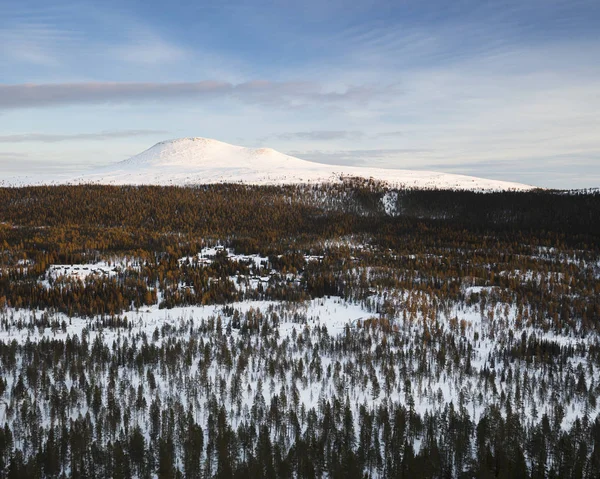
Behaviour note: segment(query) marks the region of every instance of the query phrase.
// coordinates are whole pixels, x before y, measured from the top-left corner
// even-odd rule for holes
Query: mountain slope
[[[385,182],[393,187],[454,189],[484,191],[511,190],[529,190],[531,186],[520,184],[437,172],[328,165],[299,159],[268,148],[254,149],[237,146],[206,138],[183,138],[158,143],[147,150],[129,159],[71,180],[72,183],[126,184],[141,185],[145,184],[160,185],[192,185],[216,183],[233,183],[281,185],[286,184],[338,182],[345,177],[356,177],[371,178]]]

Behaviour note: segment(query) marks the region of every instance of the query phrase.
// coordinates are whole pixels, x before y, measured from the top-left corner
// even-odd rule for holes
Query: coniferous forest
[[[392,190],[374,181],[350,179],[335,185],[278,187],[235,185],[172,187],[54,186],[0,189],[0,478],[599,478],[600,469],[600,193],[544,191],[491,193],[447,191]]]

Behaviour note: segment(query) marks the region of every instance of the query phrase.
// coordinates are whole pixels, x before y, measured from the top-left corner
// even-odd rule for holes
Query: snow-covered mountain
[[[218,183],[232,183],[281,185],[286,184],[340,182],[345,177],[372,178],[386,183],[393,187],[454,189],[483,191],[506,190],[528,190],[534,187],[527,185],[438,172],[329,165],[308,161],[286,155],[269,148],[252,149],[204,138],[184,138],[161,142],[131,158],[78,177],[59,181],[70,183],[89,183],[123,185],[192,185]]]

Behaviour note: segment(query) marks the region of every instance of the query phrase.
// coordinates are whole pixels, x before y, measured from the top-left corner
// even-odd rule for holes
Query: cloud
[[[393,138],[400,137],[404,135],[404,132],[400,131],[389,131],[387,132],[383,132],[373,135],[374,138]]]
[[[43,67],[51,69],[65,68],[69,70],[80,70],[85,67],[89,73],[95,62],[105,70],[113,68],[120,64],[143,66],[171,64],[188,58],[190,50],[165,38],[146,22],[121,10],[105,8],[100,5],[87,4],[70,0],[63,2],[44,2],[36,8],[20,8],[15,5],[19,2],[13,0],[16,10],[7,9],[0,21],[0,60],[11,61],[17,65],[24,64],[35,67]]]
[[[97,133],[61,134],[45,134],[33,133],[6,135],[0,135],[0,143],[27,143],[34,142],[53,143],[65,141],[105,140],[110,139],[127,138],[141,136],[164,134],[168,132],[164,130],[120,130],[116,131],[108,131]]]
[[[354,104],[363,104],[383,99],[396,90],[393,86],[376,87],[370,86],[352,86],[337,91],[325,90],[320,85],[310,82],[287,82],[253,81],[236,84],[222,81],[207,81],[196,82],[158,83],[92,82],[73,83],[0,85],[0,110],[86,104],[97,104],[108,103],[113,104],[146,101],[162,101],[172,99],[210,99],[228,97],[244,102],[273,106],[299,106],[321,104],[335,105]]]
[[[187,59],[191,55],[188,50],[164,39],[148,28],[142,27],[138,27],[134,29],[128,29],[128,37],[126,42],[113,47],[108,50],[109,56],[120,60],[124,62],[145,65],[158,65],[172,63]]]
[[[399,148],[397,149],[368,149],[328,151],[324,150],[290,151],[289,154],[306,160],[327,164],[378,167],[389,168],[398,167],[398,161],[404,159],[414,159],[415,156],[419,157],[432,151],[427,149]]]
[[[75,40],[78,34],[70,29],[63,29],[39,19],[30,19],[24,22],[18,22],[0,29],[0,43],[2,47],[0,57],[9,58],[13,61],[47,67],[59,65],[59,56],[57,52]]]
[[[338,130],[314,130],[316,131],[293,132],[274,135],[274,137],[280,140],[311,140],[318,141],[341,140],[347,139],[348,140],[354,140],[362,138],[366,135],[360,131]]]
[[[260,138],[259,142],[264,142],[273,139],[284,141],[293,141],[297,140],[304,141],[324,141],[347,140],[352,142],[366,140],[391,139],[400,137],[405,134],[400,131],[393,131],[377,133],[368,133],[358,130],[313,130],[309,131],[287,132],[277,134],[269,135]],[[385,150],[377,149],[379,150],[355,150],[355,152],[362,152],[366,151],[371,152],[375,151],[380,152]],[[341,152],[336,152],[331,155],[337,155]],[[321,154],[329,154],[322,151]],[[389,150],[392,151],[399,151],[397,150]]]
[[[276,82],[261,80],[255,80],[231,86],[231,96],[241,101],[269,106],[297,107],[311,105],[330,105],[345,106],[354,105],[365,106],[370,103],[387,99],[392,95],[396,95],[400,89],[397,84],[379,86],[371,85],[351,85],[335,90],[327,89],[315,82],[290,81],[286,82]]]
[[[230,90],[231,86],[226,83],[207,81],[192,83],[135,83],[101,82],[45,84],[30,84],[0,85],[0,109],[10,109],[102,103],[119,103],[133,101],[173,98],[180,98],[207,95],[222,95]]]
[[[26,177],[32,175],[67,175],[71,176],[75,172],[85,171],[90,168],[91,164],[73,163],[61,163],[60,161],[45,159],[15,156],[16,157],[4,157],[0,154],[0,184],[11,177]]]
[[[21,173],[28,170],[30,160],[28,154],[19,152],[0,152],[0,184],[3,178],[10,174]]]
[[[558,155],[544,159],[543,175],[540,171],[540,166],[525,159],[480,161],[476,162],[468,161],[460,163],[449,164],[431,163],[422,165],[423,169],[475,176],[501,180],[510,180],[538,186],[561,189],[566,188],[582,188],[600,184],[600,171],[595,160],[586,155]]]
[[[0,160],[14,160],[18,159],[27,158],[29,155],[25,153],[9,152],[0,152]]]
[[[56,10],[54,1],[11,16],[5,7],[0,20],[0,62],[5,82],[18,85],[0,84],[0,132],[45,131],[49,123],[72,133],[86,123],[95,131],[148,126],[176,130],[190,136],[199,135],[226,139],[267,137],[259,141],[282,150],[299,150],[295,156],[328,163],[439,170],[506,178],[528,169],[541,177],[532,183],[555,181],[576,184],[568,168],[577,173],[577,182],[597,183],[600,172],[599,150],[600,68],[592,61],[598,50],[597,21],[600,5],[598,0],[556,1],[446,2],[400,2],[359,0],[351,5],[340,0],[297,4],[226,2],[226,9],[187,6],[179,12],[178,5],[132,11],[125,8],[109,9],[69,0],[62,10]],[[37,154],[41,147],[56,151],[56,161],[82,157],[99,142],[49,143],[57,140],[32,136],[17,145]],[[77,114],[51,106],[132,105],[136,108],[80,108]],[[561,156],[565,169],[552,165],[557,154]],[[151,125],[141,125],[140,117],[153,117]],[[580,165],[573,165],[573,155],[580,155]],[[197,79],[215,79],[219,81],[189,81]],[[121,83],[142,80],[150,83]],[[39,84],[22,84],[33,79]]]
[[[329,151],[320,150],[292,151],[285,152],[302,159],[328,164],[371,167],[380,168],[397,168],[435,171],[466,175],[506,181],[514,181],[549,188],[582,188],[598,185],[600,181],[600,168],[597,160],[600,156],[600,150],[578,154],[568,154],[546,155],[540,159],[543,163],[543,174],[539,163],[527,157],[508,159],[495,158],[489,159],[478,158],[474,160],[461,159],[458,155],[449,158],[433,149],[373,149]]]

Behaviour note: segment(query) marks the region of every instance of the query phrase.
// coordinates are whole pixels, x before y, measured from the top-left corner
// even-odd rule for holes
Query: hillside
[[[269,148],[254,149],[237,146],[206,138],[183,138],[158,143],[142,153],[124,161],[104,167],[79,177],[65,180],[70,183],[87,183],[121,185],[191,185],[221,183],[239,183],[259,185],[280,185],[306,183],[315,184],[339,182],[344,178],[352,177],[371,178],[397,188],[448,189],[483,191],[529,190],[534,188],[528,185],[437,172],[357,167],[330,165],[307,161],[281,153]]]

